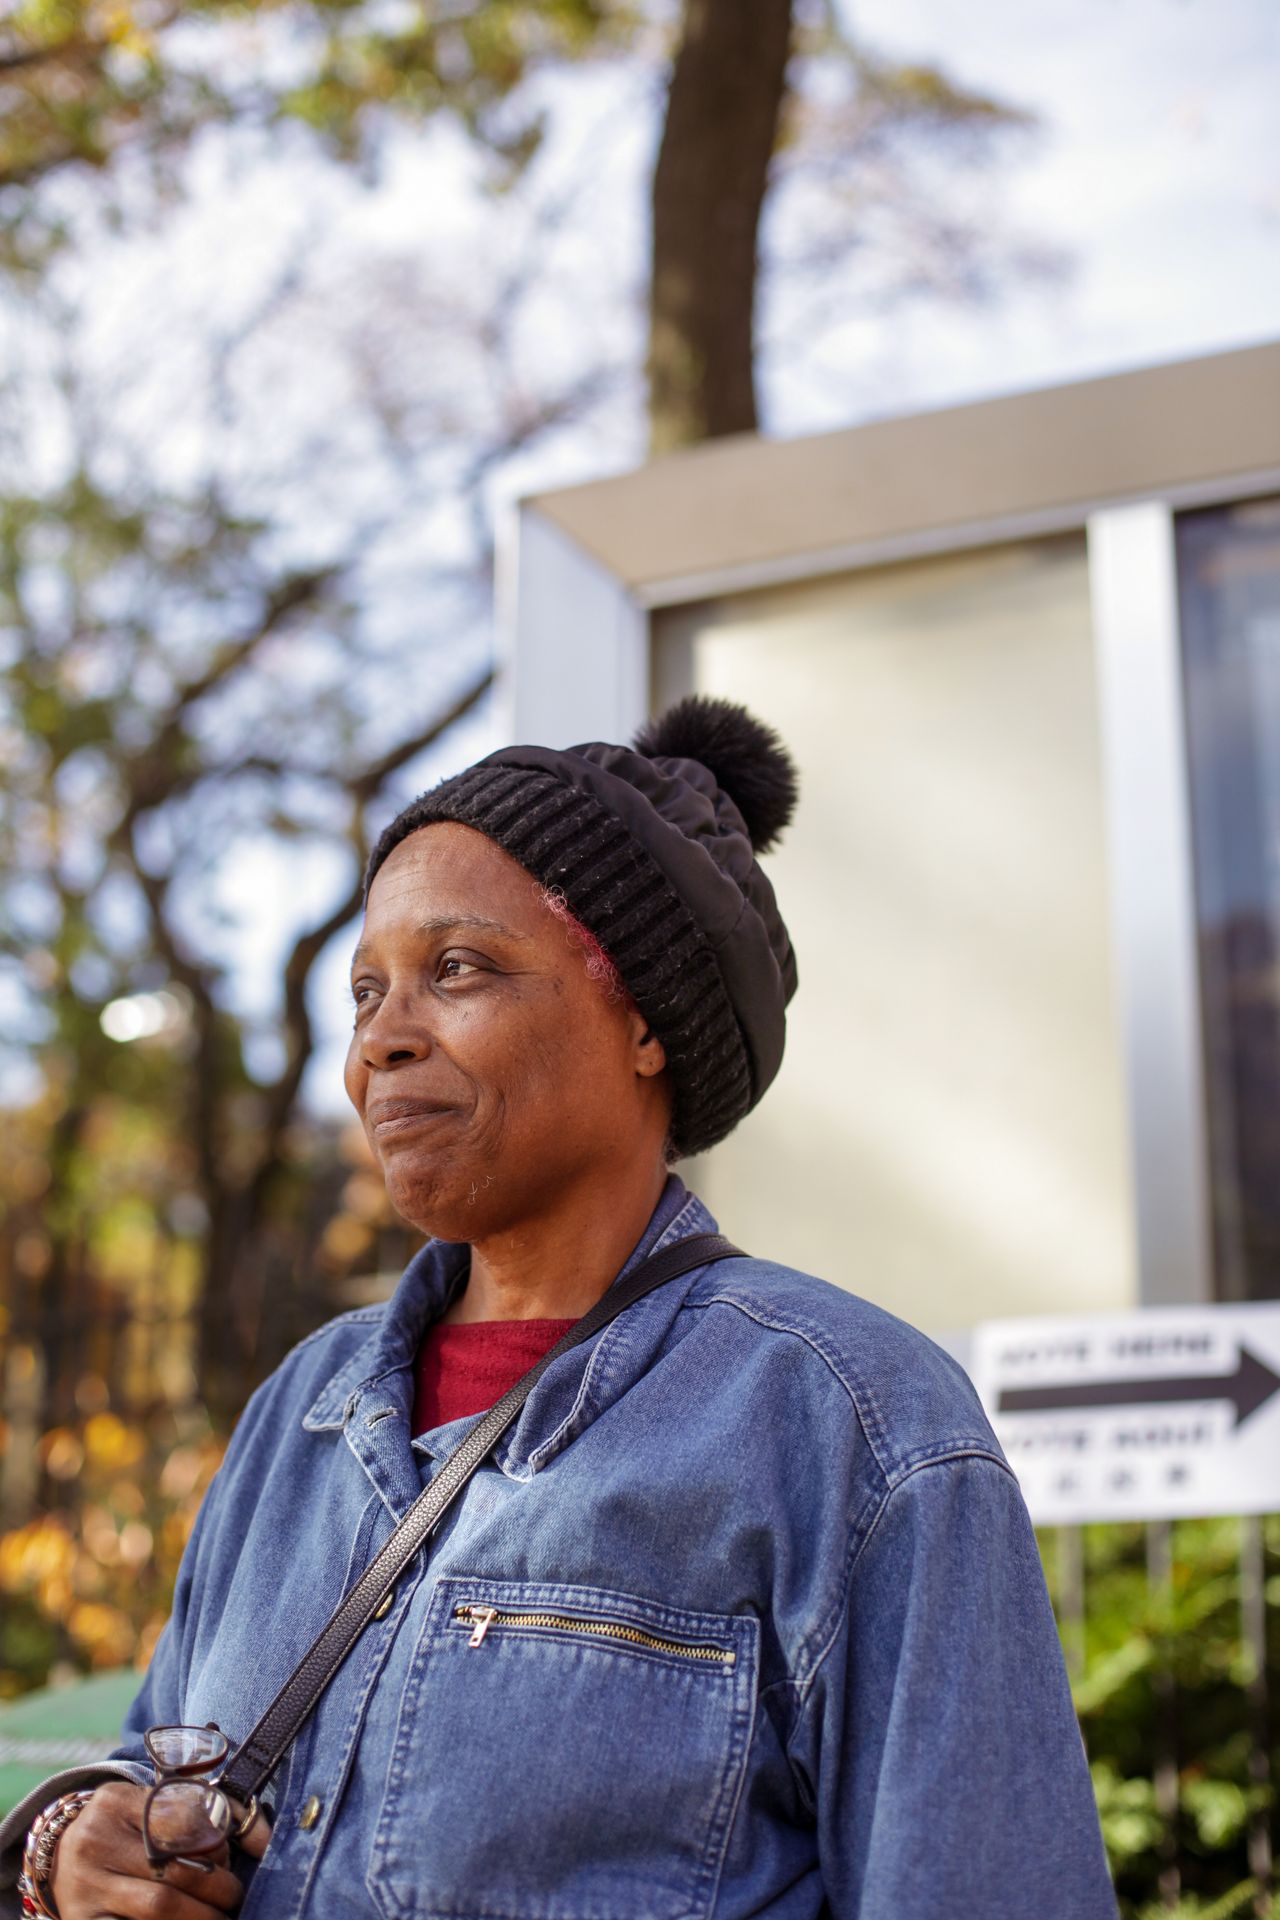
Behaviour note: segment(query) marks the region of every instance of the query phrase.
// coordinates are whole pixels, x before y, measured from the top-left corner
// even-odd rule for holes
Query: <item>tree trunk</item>
[[[783,103],[793,0],[685,0],[682,35],[670,83],[665,124],[653,184],[653,244],[648,365],[652,453],[661,453],[719,435],[755,430],[754,327],[758,225]]]

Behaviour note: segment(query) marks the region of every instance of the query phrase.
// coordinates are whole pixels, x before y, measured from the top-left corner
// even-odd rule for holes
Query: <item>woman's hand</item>
[[[243,1886],[228,1864],[229,1848],[211,1857],[213,1870],[205,1873],[170,1861],[161,1880],[146,1860],[142,1837],[142,1811],[147,1789],[122,1780],[100,1786],[59,1841],[50,1885],[61,1920],[217,1920],[236,1911],[243,1897]],[[271,1830],[261,1814],[241,1845],[257,1859],[264,1852]]]
[[[253,1859],[261,1859],[266,1849],[272,1830],[270,1822],[260,1809],[251,1828],[235,1844],[239,1850],[250,1855]]]

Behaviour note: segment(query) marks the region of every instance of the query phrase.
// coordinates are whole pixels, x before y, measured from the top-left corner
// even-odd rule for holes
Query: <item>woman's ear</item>
[[[632,1022],[637,1072],[645,1077],[652,1077],[662,1072],[666,1065],[665,1049],[637,1009],[633,1011]]]

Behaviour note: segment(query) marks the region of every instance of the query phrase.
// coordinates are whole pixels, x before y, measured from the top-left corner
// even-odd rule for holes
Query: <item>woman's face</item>
[[[660,1164],[670,1113],[662,1049],[629,1001],[611,1001],[587,972],[583,955],[525,870],[484,835],[460,824],[439,823],[414,831],[391,852],[373,882],[351,976],[355,1015],[344,1081],[398,1212],[424,1231],[449,1240],[474,1241],[546,1217],[569,1196],[636,1166],[637,1155]]]

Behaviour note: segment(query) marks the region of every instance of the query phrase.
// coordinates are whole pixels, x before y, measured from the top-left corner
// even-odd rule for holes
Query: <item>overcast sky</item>
[[[1280,329],[1280,6],[1272,0],[864,0],[849,9],[863,35],[887,50],[939,60],[956,79],[1035,111],[1042,129],[1000,187],[1000,204],[1017,223],[1067,248],[1074,268],[1063,288],[1015,296],[992,312],[915,312],[891,341],[866,342],[885,368],[900,405],[930,404],[1058,381],[1272,338]]]

